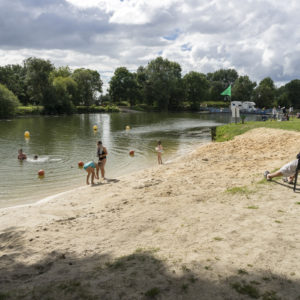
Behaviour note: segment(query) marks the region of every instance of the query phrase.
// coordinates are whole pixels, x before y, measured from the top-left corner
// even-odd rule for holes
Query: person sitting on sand
[[[99,171],[99,167],[97,163],[96,165],[93,161],[89,161],[91,162],[88,162],[84,164],[84,168],[87,172],[88,173],[87,175],[86,184],[89,185],[89,179],[90,175],[92,175],[91,182],[91,184],[95,184],[94,182],[94,178],[99,179],[99,177],[95,173],[95,169],[97,169],[97,174]]]
[[[19,160],[23,160],[27,159],[27,158],[26,154],[24,154],[22,149],[19,149],[18,152],[18,158]]]
[[[98,141],[97,144],[97,156],[99,160],[98,163],[98,165],[101,171],[101,175],[102,179],[105,179],[105,169],[104,169],[106,162],[106,157],[108,153],[106,147],[103,146],[101,141]],[[97,171],[97,175],[99,178],[99,168]]]
[[[280,170],[273,173],[268,172],[270,171],[265,171],[264,173],[264,177],[269,181],[270,181],[273,179],[271,178],[283,176],[285,177],[283,180],[288,183],[293,184],[293,182],[298,164],[298,161],[300,157],[300,154],[298,154],[297,157],[297,159],[290,162],[284,165]]]
[[[157,147],[155,149],[157,152],[158,160],[158,164],[163,164],[162,159],[163,147],[160,140],[159,142],[158,140]]]

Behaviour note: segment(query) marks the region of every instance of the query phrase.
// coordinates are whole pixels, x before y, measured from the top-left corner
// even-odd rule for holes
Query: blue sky
[[[106,86],[116,67],[123,66],[134,72],[140,65],[144,65],[159,55],[181,64],[183,75],[191,70],[206,73],[222,68],[234,68],[242,75],[247,74],[253,80],[258,82],[267,76],[271,76],[278,85],[300,77],[300,41],[299,20],[300,2],[293,0],[288,2],[271,0],[254,0],[234,1],[216,0],[209,1],[195,0],[144,0],[31,0],[0,0],[0,65],[20,63],[27,57],[33,56],[49,59],[57,66],[68,65],[72,68],[84,67],[98,70]]]

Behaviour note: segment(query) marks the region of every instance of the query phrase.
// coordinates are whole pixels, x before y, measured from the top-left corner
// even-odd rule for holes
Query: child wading
[[[158,164],[163,164],[162,161],[163,145],[162,147],[161,141],[158,141],[157,146],[155,149],[157,152],[158,160]]]

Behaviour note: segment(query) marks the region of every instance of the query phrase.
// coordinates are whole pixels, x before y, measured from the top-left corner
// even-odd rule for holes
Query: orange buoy
[[[38,176],[40,177],[44,177],[45,174],[44,169],[43,171],[42,169],[38,171]]]
[[[129,153],[130,156],[134,156],[134,152],[135,154],[134,150],[131,150]]]
[[[84,163],[81,161],[78,162],[78,167],[81,168],[84,166]]]

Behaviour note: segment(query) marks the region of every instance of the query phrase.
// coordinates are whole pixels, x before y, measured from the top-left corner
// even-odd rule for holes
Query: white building
[[[253,102],[247,101],[243,102],[237,101],[232,101],[230,105],[231,110],[235,108],[239,108],[239,110],[244,110],[250,112],[254,111],[256,110],[255,105],[255,103]]]

